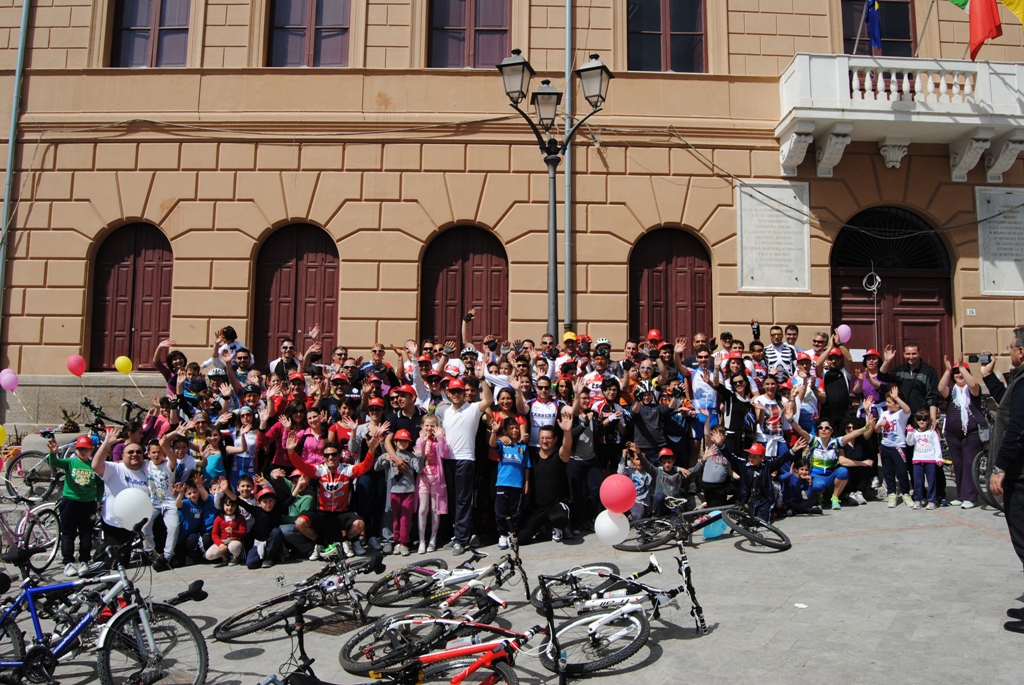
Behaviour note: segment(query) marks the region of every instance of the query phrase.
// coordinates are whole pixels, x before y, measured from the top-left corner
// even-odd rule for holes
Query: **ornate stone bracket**
[[[812,133],[814,129],[814,122],[798,121],[780,137],[780,162],[783,176],[788,177],[797,176],[798,168],[805,158],[807,150],[813,141]]]
[[[976,166],[982,155],[991,145],[995,130],[990,127],[978,127],[975,131],[956,142],[949,145],[950,157],[951,177],[954,182],[966,182],[968,173]]]
[[[833,177],[833,169],[840,161],[846,147],[851,141],[851,133],[854,125],[847,123],[838,123],[833,126],[827,134],[816,140],[816,160],[818,177],[829,178]]]
[[[909,139],[905,138],[887,137],[879,141],[879,150],[884,160],[886,168],[895,169],[899,169],[903,158],[908,154]]]
[[[1016,160],[1018,155],[1024,148],[1024,129],[1015,129],[992,141],[991,151],[985,154],[984,162],[988,183],[1003,183],[1003,173],[1009,170]]]

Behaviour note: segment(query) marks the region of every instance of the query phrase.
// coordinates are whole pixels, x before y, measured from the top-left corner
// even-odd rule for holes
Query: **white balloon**
[[[629,533],[629,521],[625,515],[604,510],[597,517],[594,524],[594,529],[597,536],[602,542],[611,545],[619,544],[625,540]]]
[[[130,529],[140,522],[151,517],[153,512],[153,507],[149,492],[140,488],[129,488],[120,492],[115,498],[111,511],[125,529]]]

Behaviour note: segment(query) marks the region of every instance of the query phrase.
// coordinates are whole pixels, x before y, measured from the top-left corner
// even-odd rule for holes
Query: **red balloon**
[[[637,493],[636,488],[630,478],[621,474],[613,474],[606,478],[601,486],[600,493],[601,503],[611,512],[622,514],[628,511],[636,501]]]
[[[70,355],[67,361],[67,369],[74,375],[81,378],[86,370],[86,360],[80,355]]]

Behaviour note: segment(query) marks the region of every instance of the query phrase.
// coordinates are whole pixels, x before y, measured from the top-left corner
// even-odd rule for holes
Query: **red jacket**
[[[235,540],[242,541],[246,532],[246,524],[244,516],[240,513],[237,513],[232,521],[227,521],[223,515],[218,515],[215,520],[211,533],[212,541],[218,545],[226,544],[230,540]]]
[[[329,512],[346,512],[348,508],[352,482],[368,472],[373,468],[376,457],[372,452],[368,452],[363,461],[354,465],[341,465],[333,472],[324,464],[314,466],[306,462],[297,454],[289,454],[288,456],[293,466],[311,480],[315,478],[318,485],[317,494],[319,510]]]

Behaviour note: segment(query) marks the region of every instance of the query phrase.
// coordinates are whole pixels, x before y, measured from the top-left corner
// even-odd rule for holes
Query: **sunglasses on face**
[[[710,355],[705,354],[701,354],[696,356],[697,359],[706,359],[710,357]]]
[[[812,340],[813,344],[818,345],[824,345],[826,341],[822,340]]]
[[[738,385],[736,386],[743,385],[747,385],[747,382],[742,380],[736,380],[738,381],[734,381],[734,385]]]
[[[371,407],[367,410],[370,412],[382,412],[385,410],[381,407],[378,407],[374,406],[376,407]]]
[[[371,350],[374,354],[386,352],[385,351],[384,349],[376,348],[375,348]]]
[[[123,453],[127,455],[132,454],[141,454],[144,452],[141,450],[137,449],[135,450],[124,450],[124,452]]]
[[[339,458],[339,456],[340,456],[338,452],[325,452],[323,455],[325,459],[335,458]]]
[[[281,348],[283,350],[294,350],[296,346],[292,345],[282,345]]]
[[[551,387],[550,385],[538,385],[537,388],[538,391],[550,391]]]
[[[823,426],[819,426],[819,431],[831,431],[834,429],[830,426],[824,425]]]

